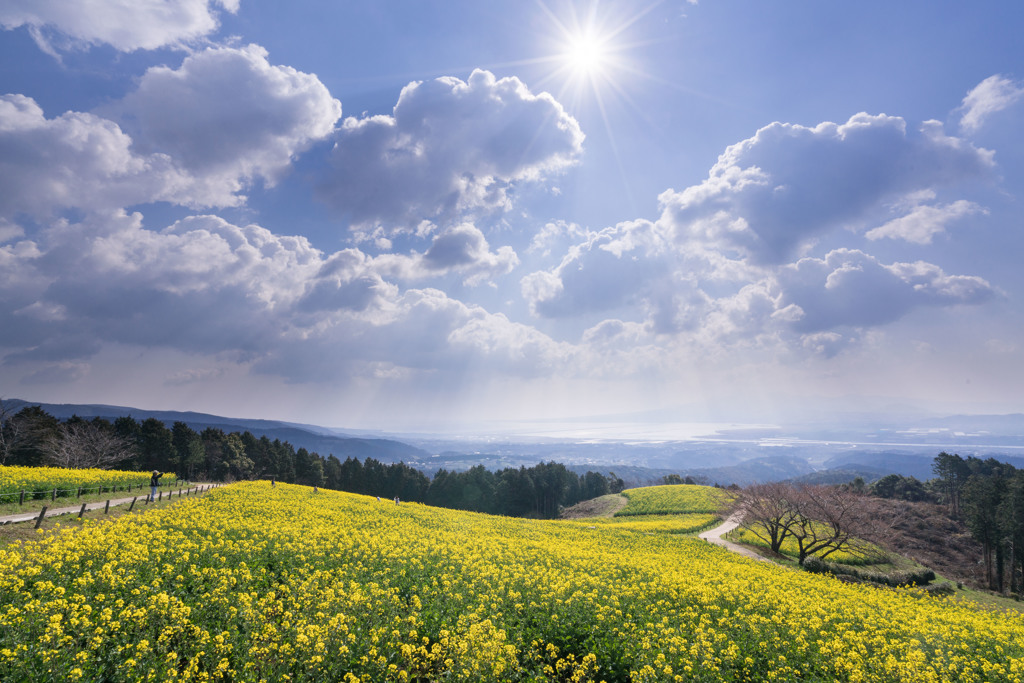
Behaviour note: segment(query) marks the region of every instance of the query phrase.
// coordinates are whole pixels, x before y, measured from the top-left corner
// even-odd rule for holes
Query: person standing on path
[[[153,470],[150,483],[151,491],[150,495],[149,502],[156,502],[157,489],[159,484],[159,479],[164,475],[157,470]]]

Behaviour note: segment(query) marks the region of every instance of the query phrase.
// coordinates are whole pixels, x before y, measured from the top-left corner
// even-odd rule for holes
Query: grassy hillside
[[[686,485],[665,485],[628,489],[623,492],[629,503],[622,509],[616,512],[616,516],[625,516],[694,513],[717,513],[731,497],[727,490],[706,486]]]
[[[0,681],[130,680],[457,681],[897,680],[1008,681],[1024,676],[1024,626],[1019,617],[901,590],[880,590],[743,559],[717,547],[680,534],[646,533],[583,521],[539,521],[496,517],[381,501],[374,498],[259,482],[232,485],[174,507],[45,537],[0,551]]]

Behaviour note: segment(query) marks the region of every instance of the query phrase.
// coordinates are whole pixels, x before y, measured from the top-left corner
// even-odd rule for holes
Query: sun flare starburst
[[[568,67],[577,75],[592,77],[598,75],[607,64],[609,56],[607,41],[599,37],[586,34],[582,34],[569,38],[563,57]]]
[[[557,11],[541,0],[537,0],[539,6],[548,19],[551,30],[548,40],[553,49],[547,60],[553,67],[541,85],[554,84],[558,97],[573,107],[578,107],[587,102],[594,103],[603,108],[606,100],[614,94],[625,99],[627,82],[638,76],[643,77],[644,73],[634,62],[634,49],[646,43],[637,35],[637,22],[657,5],[657,1],[635,13],[621,14],[621,6],[600,4],[595,1],[578,7],[575,3],[560,5]]]

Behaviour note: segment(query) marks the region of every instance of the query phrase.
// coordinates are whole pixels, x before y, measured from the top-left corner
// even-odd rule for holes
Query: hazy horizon
[[[1006,0],[981,5],[865,2],[852,5],[665,0],[644,4],[562,0],[267,4],[240,0],[98,0],[78,6],[15,0],[0,6],[0,394],[58,403],[104,403],[400,432],[433,427],[448,433],[503,423],[566,430],[587,417],[652,415],[651,430],[691,424],[778,424],[862,414],[1005,414],[1021,412],[1024,381],[1024,232],[1020,228],[1024,159],[1019,123],[1024,110],[1024,5]],[[594,425],[593,433],[636,426]]]

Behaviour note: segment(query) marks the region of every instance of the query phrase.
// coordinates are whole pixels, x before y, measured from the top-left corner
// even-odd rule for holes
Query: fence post
[[[105,514],[109,514],[110,499],[107,499],[105,506],[104,513]]]
[[[79,512],[78,517],[80,520],[86,510],[86,503],[83,503]]]
[[[77,490],[76,498],[81,498],[82,488],[80,485]]]
[[[158,502],[162,502],[162,491],[158,491]]]
[[[40,526],[45,516],[47,508],[46,506],[43,506],[40,512],[39,516],[36,521],[35,529],[39,529]]]
[[[51,501],[55,501],[57,490],[58,489],[54,488],[51,495]]]
[[[19,506],[23,505],[24,503],[25,490],[22,490],[20,496],[19,502]]]
[[[131,512],[138,498],[138,496],[134,497],[128,509],[128,512]]]

